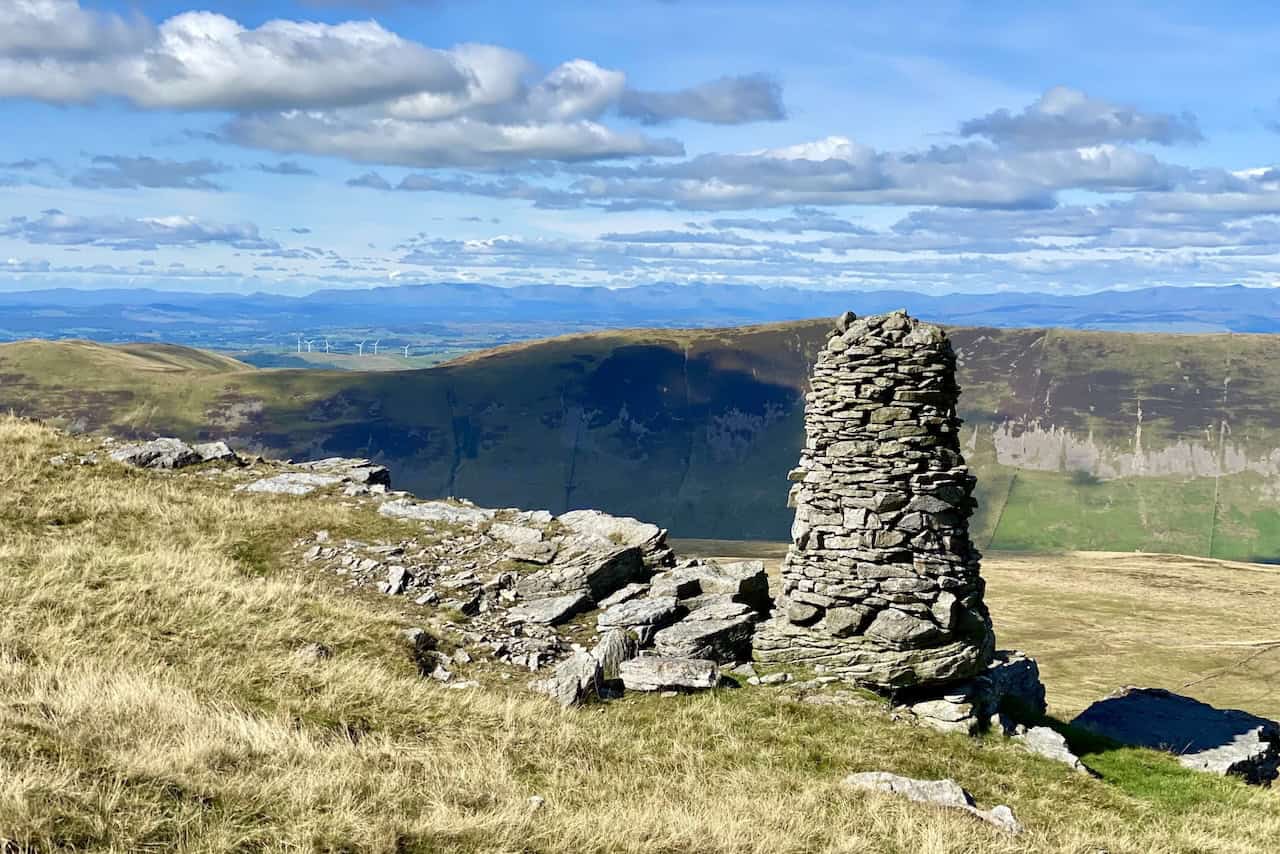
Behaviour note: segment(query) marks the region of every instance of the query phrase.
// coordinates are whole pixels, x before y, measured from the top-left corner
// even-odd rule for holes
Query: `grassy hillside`
[[[377,373],[193,368],[181,374],[146,373],[106,356],[73,363],[54,344],[0,346],[0,406],[85,429],[222,437],[279,455],[366,454],[393,465],[402,484],[421,494],[456,494],[487,504],[565,508],[593,506],[654,520],[685,536],[781,539],[789,528],[785,476],[802,442],[802,398],[807,370],[830,323],[826,320],[723,330],[640,330],[558,338],[486,352],[427,370]],[[1045,330],[951,329],[960,358],[965,452],[979,474],[978,543],[986,548],[1035,550],[1080,548],[1181,553],[1250,560],[1280,560],[1280,363],[1280,336],[1131,334]]]
[[[1111,852],[1115,854],[1248,854],[1275,849],[1280,837],[1280,804],[1275,793],[1181,769],[1173,759],[1145,751],[1102,748],[1084,757],[1104,774],[1096,781],[999,739],[975,740],[895,723],[875,704],[828,706],[798,702],[784,689],[723,690],[686,697],[636,697],[582,710],[562,711],[522,687],[529,674],[478,674],[483,687],[457,691],[419,676],[398,631],[419,619],[406,599],[353,593],[297,561],[293,540],[323,527],[337,537],[386,538],[388,522],[362,504],[233,493],[205,468],[164,475],[114,466],[54,466],[52,456],[87,449],[46,428],[0,417],[0,848],[6,851],[678,852],[1020,852]],[[920,777],[953,776],[984,804],[1009,803],[1028,830],[1015,838],[964,816],[848,790],[839,781],[851,771],[882,769]],[[317,661],[297,656],[300,644],[330,645],[333,658]]]

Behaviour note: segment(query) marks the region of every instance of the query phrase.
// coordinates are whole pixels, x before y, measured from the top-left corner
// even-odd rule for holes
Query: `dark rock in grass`
[[[719,682],[719,668],[714,661],[656,656],[644,656],[626,661],[619,665],[619,675],[626,689],[646,692],[674,690],[679,691],[703,690],[715,687]]]
[[[176,438],[160,438],[144,443],[129,445],[112,451],[109,456],[117,462],[141,468],[162,469],[178,469],[204,461],[200,453],[184,442]]]
[[[1093,704],[1073,720],[1072,724],[1122,744],[1163,750],[1176,754],[1183,767],[1216,774],[1237,776],[1249,783],[1266,785],[1277,778],[1280,767],[1280,724],[1240,710],[1223,709],[1162,689],[1126,687]]]

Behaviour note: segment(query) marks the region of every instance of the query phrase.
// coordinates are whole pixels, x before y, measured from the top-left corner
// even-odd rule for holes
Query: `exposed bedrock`
[[[777,610],[754,638],[760,660],[824,666],[824,670],[873,687],[892,689],[949,682],[980,674],[993,659],[994,637],[984,600],[979,558],[967,532],[975,480],[960,454],[955,355],[943,330],[898,312],[859,319],[844,314],[816,360],[805,405],[806,440],[788,503],[795,508],[792,543],[782,568],[782,588]]]

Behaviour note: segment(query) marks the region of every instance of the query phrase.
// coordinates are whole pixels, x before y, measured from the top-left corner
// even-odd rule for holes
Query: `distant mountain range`
[[[903,307],[919,317],[955,325],[995,327],[1049,327],[1100,330],[1187,332],[1280,332],[1280,289],[1232,287],[1198,288],[1165,287],[1074,296],[1016,293],[931,295],[907,291],[834,291],[710,284],[685,285],[657,284],[621,289],[543,285],[501,287],[479,284],[434,284],[355,290],[327,290],[300,297],[265,294],[207,294],[134,289],[92,290],[54,289],[0,294],[0,340],[76,337],[104,341],[152,340],[225,348],[282,347],[291,336],[367,330],[387,334],[389,343],[456,339],[483,329],[477,343],[490,344],[563,332],[636,327],[713,327],[784,321],[840,314],[846,310],[871,314]]]

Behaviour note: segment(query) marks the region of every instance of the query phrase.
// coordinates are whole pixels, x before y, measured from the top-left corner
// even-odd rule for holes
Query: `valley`
[[[133,435],[227,436],[239,447],[276,456],[363,455],[394,466],[402,483],[420,495],[459,495],[489,506],[596,507],[659,522],[676,535],[725,539],[782,539],[790,524],[784,480],[802,442],[802,407],[807,371],[829,320],[724,329],[615,331],[552,338],[469,354],[433,368],[404,371],[259,370],[241,362],[169,345],[115,346],[71,341],[0,344],[0,407],[74,429]],[[1280,338],[1268,335],[1178,335],[958,327],[950,330],[959,358],[963,452],[980,479],[974,540],[984,549],[1023,551],[1105,550],[1188,554],[1247,561],[1280,561],[1280,417],[1273,408],[1280,391]]]

